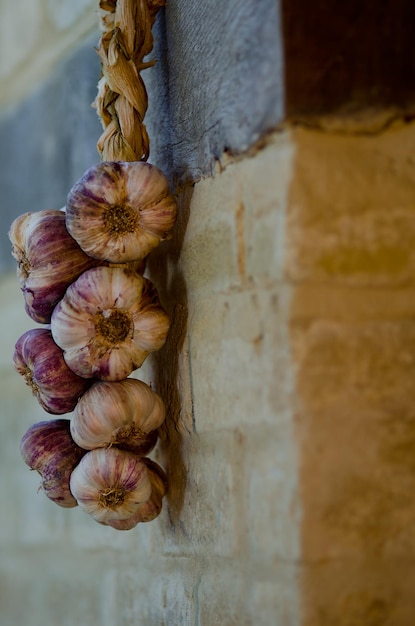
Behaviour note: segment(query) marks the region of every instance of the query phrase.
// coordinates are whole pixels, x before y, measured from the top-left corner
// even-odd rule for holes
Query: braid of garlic
[[[144,57],[150,53],[153,47],[152,27],[158,10],[165,4],[165,0],[100,0],[100,25],[102,32],[98,47],[98,53],[101,60],[102,76],[98,85],[98,91],[94,104],[103,126],[104,131],[98,141],[97,148],[103,161],[146,161],[149,155],[149,138],[143,120],[147,109],[148,101],[146,89],[140,74],[141,70],[154,65],[154,61],[144,62]]]

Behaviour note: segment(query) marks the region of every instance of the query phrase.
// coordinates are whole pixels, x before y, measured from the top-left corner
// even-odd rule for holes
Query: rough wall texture
[[[373,137],[340,136],[299,130],[294,133],[296,156],[287,217],[288,218],[286,276],[297,285],[293,293],[290,328],[293,356],[296,366],[296,424],[301,449],[302,557],[306,564],[303,581],[305,625],[403,626],[414,622],[414,503],[412,495],[415,486],[413,385],[414,367],[414,207],[415,181],[413,177],[415,126],[397,125],[394,129]]]
[[[412,390],[414,314],[413,265],[414,125],[400,124],[369,136],[288,128],[270,133],[283,116],[282,57],[279,44],[279,12],[275,0],[201,3],[184,0],[170,3],[156,24],[158,65],[145,75],[150,95],[148,126],[152,143],[152,160],[163,167],[176,187],[180,209],[175,236],[152,255],[149,268],[173,323],[167,344],[137,375],[157,388],[168,403],[168,415],[155,456],[169,473],[170,489],[160,518],[126,533],[99,526],[79,510],[62,510],[37,492],[38,478],[27,470],[18,456],[19,439],[28,426],[46,417],[10,365],[15,340],[33,323],[25,316],[4,230],[1,234],[0,332],[0,493],[3,505],[0,509],[0,622],[9,626],[57,624],[119,626],[414,626],[413,459]],[[0,170],[2,224],[23,211],[63,205],[68,186],[98,157],[94,147],[100,128],[89,106],[94,97],[99,68],[92,48],[97,38],[95,2],[21,2],[20,6],[0,0],[11,31],[22,24],[19,15],[32,16],[32,30],[0,68],[10,87],[1,101],[0,134],[4,156]],[[0,39],[4,57],[13,38]],[[15,177],[23,163],[25,177]]]

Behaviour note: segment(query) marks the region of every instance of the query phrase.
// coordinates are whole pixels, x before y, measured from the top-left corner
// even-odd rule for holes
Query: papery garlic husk
[[[109,267],[121,267],[122,269],[126,269],[134,273],[141,275],[143,275],[146,269],[147,257],[138,261],[134,261],[126,263],[105,263]]]
[[[70,432],[70,423],[68,419],[60,418],[41,422],[31,426],[22,437],[20,447],[21,454],[24,461],[32,470],[36,470],[42,478],[41,487],[48,498],[60,506],[67,508],[76,507],[77,503],[70,490],[69,481],[72,472],[86,452],[73,441]]]
[[[118,382],[97,382],[81,397],[74,411],[71,422],[71,433],[74,440],[80,446],[86,449],[91,449],[113,445],[141,455],[148,454],[157,442],[157,434],[156,429],[162,424],[165,418],[165,407],[161,397],[143,382],[132,378],[128,378]]]
[[[110,520],[105,523],[118,530],[129,530],[133,528],[139,523],[149,522],[155,519],[160,513],[162,509],[162,500],[166,493],[168,488],[167,477],[163,469],[155,462],[147,458],[143,458],[143,462],[146,464],[150,479],[152,488],[151,496],[147,501],[139,506],[135,514],[130,518],[123,520]]]
[[[17,272],[21,289],[23,293],[26,313],[35,321],[39,323],[49,323],[52,312],[57,302],[61,299],[69,285],[84,271],[97,265],[97,261],[84,253],[76,242],[67,231],[65,213],[59,210],[45,210],[37,212],[25,213],[14,220],[11,225],[9,233],[9,238],[12,244],[12,254],[18,262],[18,268]]]
[[[176,218],[176,202],[170,191],[168,181],[162,172],[154,166],[142,161],[129,162],[115,161],[106,161],[91,167],[73,187],[68,194],[66,208],[66,223],[68,231],[86,253],[92,257],[114,263],[123,263],[143,259],[163,240],[169,237]]]
[[[70,488],[80,507],[88,513],[97,521],[101,523],[107,523],[112,520],[121,520],[131,518],[136,512],[139,506],[150,498],[152,489],[151,483],[146,464],[136,455],[127,451],[113,447],[111,448],[99,448],[87,452],[78,465],[72,472],[70,480]]]
[[[68,367],[63,357],[63,352],[54,341],[50,330],[45,328],[36,328],[26,332],[18,339],[13,356],[14,367],[23,377],[41,406],[50,414],[64,414],[73,411],[80,397],[89,387],[92,381],[78,376]]]
[[[109,381],[122,380],[141,365],[150,352],[160,349],[166,340],[169,327],[169,318],[160,305],[155,287],[149,280],[121,268],[96,267],[83,273],[68,289],[64,297],[57,305],[52,315],[51,329],[54,340],[62,348],[67,365],[78,375],[86,378],[91,377]]]

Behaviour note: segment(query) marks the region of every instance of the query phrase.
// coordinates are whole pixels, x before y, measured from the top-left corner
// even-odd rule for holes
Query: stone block
[[[295,159],[295,178],[291,188],[287,221],[289,232],[287,239],[287,275],[291,280],[338,285],[357,285],[368,287],[413,285],[415,270],[414,242],[415,238],[413,200],[415,189],[412,152],[415,129],[414,125],[392,130],[381,135],[362,137],[318,133],[300,130],[293,135],[297,147]]]
[[[236,189],[234,179],[227,177],[228,186],[225,181],[219,185],[213,180],[203,181],[201,188],[197,187],[194,191],[191,205],[198,208],[191,211],[186,235],[181,253],[181,265],[185,277],[187,291],[192,299],[210,292],[226,291],[239,282],[235,233]]]
[[[361,322],[363,323],[347,324],[323,319],[303,322],[293,322],[292,327],[293,349],[294,358],[298,365],[298,387],[304,402],[311,408],[316,409],[337,407],[341,409],[345,402],[350,406],[398,414],[410,410],[411,391],[415,372],[415,355],[412,338],[415,333],[415,327],[411,319]]]
[[[250,612],[250,603],[254,581],[250,579],[250,575],[245,564],[227,560],[212,561],[206,572],[202,575],[198,592],[199,618],[199,623],[211,626],[219,626],[223,624],[230,626],[248,626],[252,624]],[[232,580],[232,585],[228,584]]]
[[[109,553],[94,554],[80,562],[79,555],[67,549],[63,540],[59,546],[54,545],[51,549],[45,546],[23,550],[17,554],[8,549],[2,551],[2,557],[0,565],[0,601],[2,608],[2,621],[6,624],[24,624],[30,622],[31,626],[39,626],[62,623],[73,624],[98,624],[105,623],[102,616],[101,593],[102,583],[105,578],[105,572],[108,568]]]
[[[415,533],[412,523],[415,508],[411,495],[415,486],[415,469],[413,460],[414,434],[414,417],[379,415],[356,410],[352,404],[335,413],[321,411],[307,427],[313,431],[313,436],[303,447],[302,493],[303,521],[303,536],[302,547],[305,560],[332,559],[358,559],[362,557],[384,560],[389,559],[409,558],[415,551]]]
[[[249,606],[250,624],[255,624],[259,626],[267,626],[271,623],[276,625],[295,626],[302,624],[301,603],[302,599],[299,594],[299,567],[297,563],[291,563],[283,560],[276,563],[272,570],[263,568],[259,562],[253,573],[250,583]]]
[[[287,133],[279,136],[261,151],[239,162],[229,164],[220,176],[202,181],[194,188],[186,231],[180,256],[180,266],[183,270],[189,296],[193,299],[211,292],[219,292],[256,286],[269,287],[281,281],[283,275],[285,240],[285,211],[288,187],[287,182],[291,173],[293,149]]]
[[[294,430],[292,424],[270,426],[260,425],[243,433],[246,439],[246,454],[244,472],[247,484],[246,492],[240,496],[246,498],[246,526],[251,560],[260,562],[271,571],[280,563],[298,562],[302,557],[302,550],[300,533],[302,504],[298,479],[299,463]]]
[[[138,623],[143,626],[152,626],[156,624],[179,624],[185,626],[192,626],[197,623],[197,596],[198,574],[191,562],[181,559],[179,570],[175,561],[157,559],[140,561],[140,557],[137,552],[135,556],[136,564],[127,563],[113,576],[115,609],[114,614],[117,625],[124,626],[134,623]]]
[[[264,626],[274,625],[295,626],[300,625],[299,607],[297,594],[298,576],[298,567],[285,562],[278,563],[271,570],[263,565],[259,559],[256,563],[238,562],[223,559],[212,561],[202,574],[198,591],[198,601],[200,620],[200,625],[219,626],[223,624],[227,626],[247,626],[253,624]]]
[[[160,518],[165,555],[187,555],[195,551],[200,554],[206,553],[224,556],[235,556],[241,552],[247,552],[241,521],[245,516],[246,498],[246,480],[244,462],[245,448],[243,435],[223,430],[210,435],[198,436],[194,434],[183,445],[183,454],[186,471],[186,490],[180,509],[174,499],[174,488],[166,495],[164,516]]]
[[[284,336],[286,320],[285,294],[278,291],[268,292],[264,290],[220,295],[198,301],[190,310],[189,327],[191,372],[193,393],[195,427],[198,432],[208,431],[214,428],[226,428],[282,422],[290,415],[289,411],[292,388],[289,347]]]
[[[342,559],[303,565],[303,581],[308,581],[305,590],[303,613],[303,624],[307,626],[351,626],[373,626],[388,625],[405,626],[413,623],[413,583],[415,575],[413,562],[407,559],[369,560]]]

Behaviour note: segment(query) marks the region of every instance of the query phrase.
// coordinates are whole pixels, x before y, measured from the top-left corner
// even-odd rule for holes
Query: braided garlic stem
[[[141,70],[153,65],[155,61],[143,62],[144,57],[150,53],[153,47],[152,27],[158,10],[165,5],[165,0],[100,0],[100,24],[102,32],[98,47],[102,68],[102,77],[99,82],[97,95],[94,104],[103,126],[104,130],[96,145],[103,161],[146,161],[149,155],[149,138],[143,120],[147,109],[148,101],[146,89],[140,74]]]

